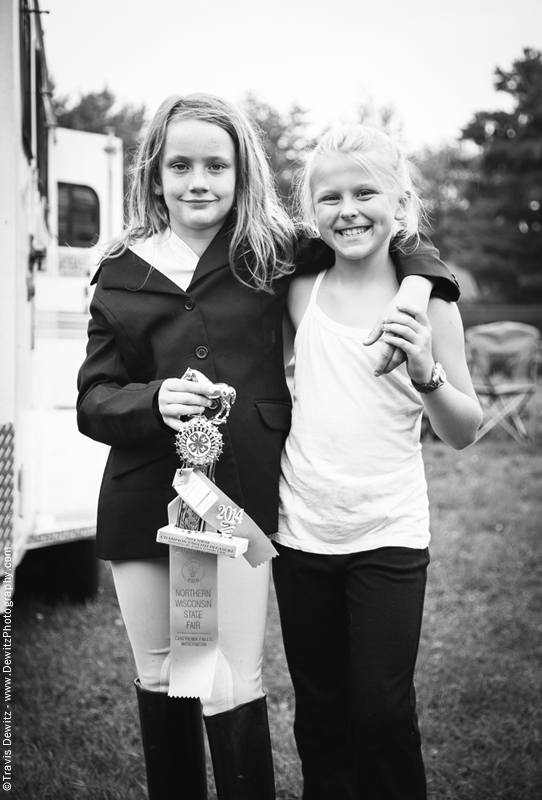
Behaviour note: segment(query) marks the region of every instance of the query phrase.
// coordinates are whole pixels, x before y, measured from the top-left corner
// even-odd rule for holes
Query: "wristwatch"
[[[424,394],[428,394],[436,390],[446,382],[446,374],[443,367],[439,362],[435,362],[433,367],[430,382],[421,384],[411,381],[414,388],[419,392]]]

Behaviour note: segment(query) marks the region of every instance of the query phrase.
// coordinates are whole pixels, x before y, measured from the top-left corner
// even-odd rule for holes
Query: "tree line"
[[[507,71],[497,67],[494,76],[494,90],[506,93],[512,100],[512,111],[478,111],[462,130],[460,138],[452,145],[415,154],[416,178],[426,202],[430,226],[428,232],[445,260],[470,271],[489,301],[542,303],[542,52],[527,47]],[[295,104],[284,114],[254,94],[249,92],[242,101],[243,108],[261,129],[264,143],[281,195],[286,203],[290,203],[292,183],[301,155],[312,142],[306,110]],[[102,92],[89,93],[73,100],[68,96],[53,97],[58,126],[97,132],[112,130],[123,139],[126,167],[130,165],[138,139],[147,119],[146,106],[119,103],[113,92],[106,88]],[[400,122],[392,108],[376,108],[367,104],[356,108],[355,120],[380,127],[395,135],[400,132]]]

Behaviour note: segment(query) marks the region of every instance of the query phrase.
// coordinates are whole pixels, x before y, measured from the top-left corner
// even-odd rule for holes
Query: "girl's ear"
[[[153,186],[153,190],[154,194],[159,195],[163,195],[163,190],[161,186],[161,185],[155,183]]]

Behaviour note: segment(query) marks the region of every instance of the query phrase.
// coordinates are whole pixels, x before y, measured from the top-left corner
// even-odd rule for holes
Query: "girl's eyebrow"
[[[321,196],[323,194],[338,194],[341,190],[324,185],[317,186],[313,193],[315,197]],[[355,185],[353,191],[358,191],[362,189],[369,189],[375,192],[379,191],[376,182],[368,180],[367,181],[363,181]]]
[[[337,193],[338,190],[329,187],[324,185],[319,185],[321,186],[316,187],[313,193],[315,196],[319,196],[323,194],[336,193]]]
[[[203,161],[209,162],[220,161],[230,163],[232,163],[232,159],[225,155],[221,154],[212,154],[201,157]],[[176,154],[166,155],[165,160],[170,163],[175,161],[179,161],[192,162],[200,159],[195,159],[190,156],[180,154]]]

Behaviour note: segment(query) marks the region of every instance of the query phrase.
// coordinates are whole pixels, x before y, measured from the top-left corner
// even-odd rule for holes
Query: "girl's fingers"
[[[192,395],[208,396],[214,393],[216,386],[210,381],[201,382],[189,381],[185,379],[171,378],[165,380],[162,385],[161,390],[165,391],[178,393],[180,392]]]
[[[393,325],[400,325],[413,330],[419,330],[424,327],[423,325],[414,318],[406,315],[397,313],[398,314],[388,316],[383,322],[383,330],[386,331],[386,326]]]
[[[382,341],[388,345],[394,347],[399,348],[408,356],[412,351],[414,344],[407,339],[403,337],[395,335],[390,332],[385,332],[382,337]]]
[[[431,341],[429,337],[424,336],[420,336],[409,330],[404,336],[402,330],[400,333],[390,330],[386,330],[383,334],[382,341],[389,345],[400,348],[405,353],[408,358],[414,357],[417,358],[428,352],[431,353]]]
[[[173,416],[183,416],[191,414],[197,414],[202,413],[210,406],[193,402],[187,403],[181,402],[177,401],[169,403],[163,403],[160,407],[161,413]]]
[[[375,343],[381,336],[383,331],[382,326],[383,321],[382,317],[379,317],[363,343],[365,346],[369,346]]]
[[[190,406],[196,405],[201,406],[208,407],[212,405],[213,401],[204,395],[193,393],[169,391],[164,391],[159,397],[159,405],[163,405],[180,404]]]
[[[388,320],[397,317],[397,321],[401,321],[405,324],[408,324],[408,320],[414,320],[418,323],[426,327],[429,323],[426,311],[416,306],[408,306],[398,305],[397,310],[398,314],[393,313],[388,315]],[[408,318],[405,321],[404,317]]]
[[[405,352],[401,349],[397,347],[390,347],[391,351],[391,356],[384,367],[384,368],[379,371],[375,370],[375,374],[377,377],[381,374],[388,374],[401,364],[406,360],[406,356]]]
[[[396,348],[386,343],[381,339],[380,342],[379,354],[377,363],[375,367],[374,373],[376,377],[380,376],[382,374],[386,374],[389,370],[389,365]],[[382,330],[381,328],[379,336],[382,336]],[[369,344],[366,339],[363,344]]]
[[[171,403],[164,406],[159,407],[160,412],[165,423],[175,431],[181,430],[184,424],[183,418],[190,417],[204,413],[207,406],[190,404],[175,403]]]
[[[411,378],[423,383],[419,376],[430,374],[431,366],[433,361],[431,345],[432,341],[431,328],[426,314],[418,309],[411,307],[399,307],[397,312],[390,314],[383,324],[383,330],[382,341],[399,349],[405,354],[407,361],[407,369]]]
[[[386,322],[383,326],[383,339],[386,340],[386,334],[391,334],[402,338],[409,341],[413,341],[415,337],[420,335],[419,329],[414,329],[413,327],[397,323]]]
[[[170,406],[183,406],[186,410],[179,412],[183,414],[194,413],[199,413],[213,404],[213,400],[208,395],[213,395],[215,387],[211,382],[201,383],[174,378],[172,379],[166,379],[161,386],[158,395],[158,405],[161,413],[172,413],[169,409]]]
[[[165,423],[175,431],[179,431],[182,426],[181,417],[203,414],[214,402],[206,395],[214,392],[214,386],[211,382],[202,383],[173,378],[165,380],[161,385],[158,396],[158,408]]]

